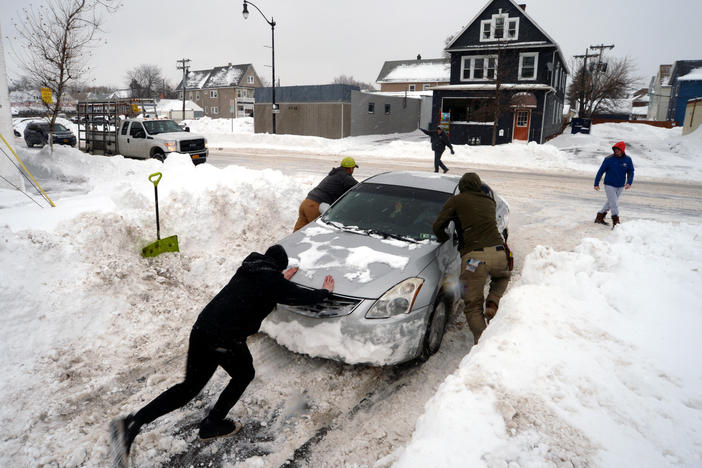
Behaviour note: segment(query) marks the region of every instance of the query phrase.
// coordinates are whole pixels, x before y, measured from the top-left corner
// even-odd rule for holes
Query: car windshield
[[[432,225],[442,207],[451,194],[443,192],[407,187],[382,184],[361,183],[338,200],[321,218],[325,222],[388,237],[395,237],[419,240],[434,239]]]
[[[144,121],[143,123],[146,130],[149,134],[153,135],[162,133],[177,132],[183,132],[182,128],[177,125],[174,121],[170,120],[159,120],[157,121]]]
[[[61,124],[55,122],[54,127],[54,132],[67,132],[68,130],[66,127]],[[49,124],[47,123],[42,123],[38,125],[44,130],[48,132],[49,128]]]

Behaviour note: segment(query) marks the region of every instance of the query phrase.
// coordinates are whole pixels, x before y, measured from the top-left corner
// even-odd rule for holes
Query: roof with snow
[[[439,59],[429,59],[390,61],[385,62],[376,81],[380,83],[405,82],[450,82],[450,63],[448,59],[441,58]]]
[[[215,67],[211,69],[194,71],[189,71],[186,76],[185,81],[187,89],[223,88],[241,86],[243,77],[252,65],[250,64],[241,64],[235,65],[229,64],[225,66]],[[181,89],[183,81],[181,80],[176,89]]]
[[[691,71],[685,75],[683,76],[678,77],[679,82],[680,81],[685,81],[702,80],[702,68],[696,68]]]

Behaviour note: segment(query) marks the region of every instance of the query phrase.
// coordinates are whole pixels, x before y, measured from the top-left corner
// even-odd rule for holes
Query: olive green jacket
[[[458,234],[462,236],[462,241],[460,251],[461,255],[480,248],[502,245],[504,241],[498,230],[496,219],[496,202],[481,190],[481,181],[478,175],[474,173],[465,173],[459,181],[459,194],[455,195],[448,199],[433,224],[433,230],[437,238],[441,242],[448,240],[449,236],[444,232],[444,228],[451,220],[455,221]]]

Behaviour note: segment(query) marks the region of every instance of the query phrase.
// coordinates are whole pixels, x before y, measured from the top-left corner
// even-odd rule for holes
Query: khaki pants
[[[476,344],[486,327],[484,312],[484,303],[490,301],[498,305],[508,285],[512,273],[508,270],[506,254],[504,250],[499,250],[495,247],[487,247],[482,250],[472,251],[462,256],[462,266],[461,279],[464,287],[463,299],[465,304],[465,315]],[[488,279],[490,280],[489,291],[487,299],[484,298],[484,289]]]
[[[320,204],[317,202],[308,198],[306,198],[301,204],[299,208],[299,214],[298,219],[294,227],[294,232],[300,229],[311,222],[319,216],[320,212],[319,208]]]

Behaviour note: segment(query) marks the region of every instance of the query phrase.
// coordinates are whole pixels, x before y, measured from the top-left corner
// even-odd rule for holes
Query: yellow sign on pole
[[[41,90],[42,101],[46,103],[46,104],[50,104],[53,102],[51,90],[50,88],[42,87]]]
[[[137,114],[141,111],[140,110],[139,105],[135,103],[131,103],[132,111],[133,112]]]

